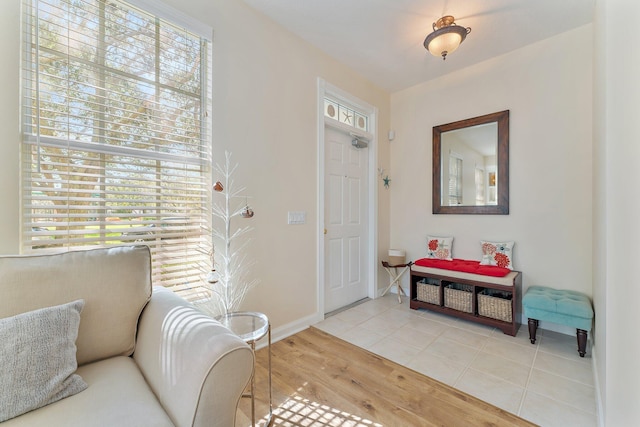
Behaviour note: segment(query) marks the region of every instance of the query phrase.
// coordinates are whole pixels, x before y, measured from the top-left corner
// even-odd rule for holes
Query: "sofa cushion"
[[[0,319],[21,313],[78,299],[84,299],[85,303],[77,339],[77,360],[79,365],[119,355],[131,355],[134,349],[137,324],[141,312],[151,296],[151,256],[148,246],[123,246],[49,255],[13,256],[0,256]]]
[[[83,392],[5,422],[1,427],[36,426],[97,427],[173,427],[174,425],[163,409],[147,384],[132,358],[120,356],[89,364],[79,367],[77,372],[90,386]]]
[[[77,368],[75,342],[77,337],[81,311],[84,303],[81,299],[67,304],[40,309],[6,318],[0,320],[0,376],[0,422],[44,406],[77,393],[87,388],[87,384],[75,372]]]
[[[479,261],[459,259],[454,259],[450,261],[437,259],[423,258],[415,261],[413,265],[417,266],[428,267],[468,273],[496,277],[505,277],[511,270],[497,266],[487,265],[481,265]]]

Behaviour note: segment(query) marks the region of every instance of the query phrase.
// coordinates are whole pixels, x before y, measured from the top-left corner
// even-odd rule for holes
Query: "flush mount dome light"
[[[453,16],[448,15],[439,19],[432,25],[434,31],[425,38],[424,46],[433,56],[442,56],[444,61],[447,55],[456,50],[465,39],[467,34],[471,32],[471,28],[461,27],[455,24]]]

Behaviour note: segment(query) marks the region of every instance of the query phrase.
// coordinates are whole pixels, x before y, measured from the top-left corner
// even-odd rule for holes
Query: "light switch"
[[[290,225],[305,224],[306,222],[306,212],[304,211],[289,211],[288,214],[288,224]]]

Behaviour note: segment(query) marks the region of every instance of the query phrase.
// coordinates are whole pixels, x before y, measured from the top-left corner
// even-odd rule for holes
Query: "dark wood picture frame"
[[[433,214],[484,214],[509,215],[509,110],[498,112],[437,126],[433,127],[432,144],[433,142],[432,171],[432,204]],[[497,204],[489,205],[468,205],[452,206],[442,205],[442,183],[441,134],[450,131],[485,124],[497,122],[498,133],[497,148],[497,167],[498,185]]]

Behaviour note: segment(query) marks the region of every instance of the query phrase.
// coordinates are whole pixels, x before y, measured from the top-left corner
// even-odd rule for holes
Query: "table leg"
[[[271,425],[273,418],[272,391],[272,366],[271,343],[272,342],[271,335],[271,326],[269,322],[268,329],[268,345],[267,349],[268,353],[268,376],[269,410],[268,417],[266,418],[264,426],[267,427]],[[256,371],[255,369],[250,381],[250,393],[246,397],[251,397],[251,426],[256,427],[255,410],[255,379]],[[250,341],[249,344],[255,355],[255,341]]]
[[[268,376],[269,398],[269,413],[268,418],[265,424],[267,427],[271,425],[273,418],[272,393],[272,366],[271,343],[271,326],[269,322],[268,329]]]
[[[390,283],[381,296],[384,296],[391,288],[394,284],[397,285],[397,289],[398,299],[399,303],[402,303],[401,295],[408,295],[404,291],[401,286],[400,279],[404,274],[410,267],[410,265],[406,265],[398,274],[397,267],[385,267],[385,269],[388,273],[391,279]]]
[[[251,409],[251,414],[252,426],[255,427],[255,379],[256,371],[254,366],[254,371],[251,377],[250,386]],[[251,341],[250,344],[251,348],[254,353],[254,358],[255,356],[255,341]]]
[[[394,267],[386,268],[385,266],[385,269],[388,273],[391,279],[391,281],[387,288],[384,291],[381,296],[384,296],[390,290],[393,285],[397,283],[399,279],[396,268]]]

